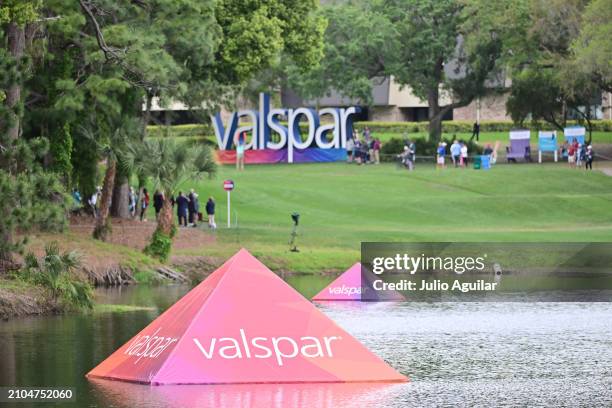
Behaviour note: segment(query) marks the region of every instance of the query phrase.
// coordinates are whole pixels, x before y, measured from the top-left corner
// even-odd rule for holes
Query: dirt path
[[[138,250],[142,250],[147,244],[156,227],[156,223],[151,221],[146,221],[142,222],[134,220],[112,219],[112,231],[109,242],[113,244],[122,245]],[[204,245],[215,242],[215,236],[204,229],[205,225],[195,228],[179,228],[178,233],[174,240],[173,248],[178,249],[186,249],[202,247]],[[94,228],[94,222],[92,217],[72,217],[70,221],[70,231],[85,238],[90,238]]]

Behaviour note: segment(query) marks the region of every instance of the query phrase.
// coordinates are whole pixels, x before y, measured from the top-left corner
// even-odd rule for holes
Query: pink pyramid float
[[[316,307],[243,249],[239,252],[129,341],[87,374],[87,376],[152,384],[290,383],[315,382],[404,382],[408,379],[396,371],[322,313]]]
[[[381,278],[366,270],[362,270],[361,263],[356,263],[327,286],[311,299],[315,301],[406,301],[405,297],[399,292],[392,290],[375,290],[373,286],[373,282]]]

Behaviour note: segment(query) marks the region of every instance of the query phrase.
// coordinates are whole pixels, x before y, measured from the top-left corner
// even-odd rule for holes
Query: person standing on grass
[[[361,159],[362,161],[361,154],[361,142],[359,138],[357,137],[354,142],[354,155],[355,161],[357,164],[361,164]]]
[[[200,221],[199,212],[200,208],[199,199],[199,195],[195,192],[193,192],[193,206],[194,214],[193,227],[197,227],[197,222]]]
[[[239,172],[244,170],[245,153],[246,141],[246,132],[241,132],[236,138],[234,142],[236,147],[236,168]]]
[[[206,204],[206,211],[208,219],[208,227],[214,230],[217,227],[215,221],[215,202],[213,197],[211,195],[208,200]]]
[[[576,153],[575,148],[573,143],[570,143],[568,149],[568,163],[569,167],[572,167],[574,165],[575,161],[575,155]]]
[[[143,191],[143,196],[141,204],[140,219],[140,221],[146,221],[145,217],[144,219],[145,214],[150,202],[150,197],[148,192],[146,188],[144,188]]]
[[[153,196],[153,206],[155,210],[155,215],[157,221],[159,217],[159,214],[163,206],[165,199],[164,194],[158,190],[156,190]]]
[[[440,142],[437,149],[436,168],[445,168],[445,163],[446,143],[444,142]]]
[[[177,214],[179,226],[187,227],[187,215],[189,200],[183,195],[182,191],[179,191],[178,196],[175,201],[177,208]]]
[[[580,143],[577,156],[577,160],[576,165],[577,167],[581,167],[582,163],[585,161],[586,153],[586,145]]]
[[[589,145],[586,150],[585,157],[585,169],[592,170],[592,166],[594,155],[592,147],[592,145]]]
[[[375,164],[380,164],[380,156],[381,142],[379,138],[375,138],[373,142],[373,144],[374,160]]]
[[[364,129],[363,134],[365,143],[368,143],[370,140],[371,134],[370,130],[368,126],[367,125]]]
[[[455,138],[450,148],[450,151],[452,160],[454,167],[458,167],[460,160],[461,150],[461,146],[457,140]]]
[[[351,163],[353,160],[354,141],[353,138],[349,138],[347,141],[346,149],[347,153],[347,163]]]
[[[195,216],[195,200],[194,193],[195,195],[194,189],[191,189],[187,197],[188,201],[188,225],[190,226],[194,226],[195,224],[194,218]]]
[[[473,130],[471,138],[474,139],[475,137],[476,141],[479,141],[480,125],[478,122],[477,122],[476,121],[473,125]]]
[[[461,163],[463,167],[467,167],[468,163],[468,149],[467,144],[463,142],[461,145]]]

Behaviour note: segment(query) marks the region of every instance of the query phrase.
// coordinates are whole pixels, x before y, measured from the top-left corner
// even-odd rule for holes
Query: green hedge
[[[428,122],[355,122],[354,126],[360,133],[367,125],[372,132],[391,133],[428,133]],[[473,121],[443,121],[442,126],[444,133],[472,133]],[[507,132],[516,127],[514,123],[510,121],[481,121],[481,132]],[[593,131],[601,131],[608,132],[612,131],[612,120],[599,120],[592,121]],[[550,125],[541,122],[525,124],[526,126],[534,130],[545,129],[551,129]],[[568,126],[575,125],[579,123],[576,121],[568,121]]]
[[[211,124],[191,124],[187,125],[177,125],[168,127],[164,126],[147,126],[149,136],[158,137],[198,137],[213,136],[213,130]],[[354,127],[358,132],[362,132],[367,125],[373,133],[398,133],[402,134],[409,133],[427,133],[428,129],[428,122],[355,122]],[[442,125],[444,133],[472,133],[473,122],[469,121],[444,121]],[[481,132],[507,132],[516,127],[511,121],[481,121]],[[612,120],[598,120],[592,122],[593,127],[593,131],[612,132]],[[527,125],[531,130],[547,129],[552,128],[545,123],[532,123]],[[579,124],[575,121],[568,121],[568,125],[574,125]],[[307,128],[303,122],[300,127],[303,131]]]
[[[381,160],[390,162],[398,160],[396,156],[404,151],[405,140],[400,138],[392,138],[381,145]],[[427,156],[432,157],[436,155],[438,144],[427,139],[423,138],[413,138],[416,148],[416,156]],[[471,141],[458,139],[467,144],[469,153],[471,155],[482,153],[483,147]],[[447,154],[450,154],[450,146],[453,141],[450,137],[441,139],[447,143]]]

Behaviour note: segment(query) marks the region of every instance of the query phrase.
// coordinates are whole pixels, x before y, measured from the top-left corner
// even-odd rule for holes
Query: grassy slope
[[[359,258],[360,241],[609,241],[612,237],[612,178],[597,172],[587,173],[552,164],[538,165],[501,165],[490,171],[451,169],[436,171],[430,166],[422,166],[414,173],[398,170],[394,165],[360,166],[336,163],[330,164],[250,166],[246,172],[238,174],[231,166],[221,167],[217,179],[189,183],[185,188],[194,187],[200,192],[202,205],[210,194],[216,197],[219,229],[217,243],[202,249],[207,254],[227,257],[240,246],[246,247],[276,267],[305,272],[344,268]],[[237,186],[232,198],[233,210],[238,212],[239,229],[226,230],[226,198],[220,184],[224,178],[232,178]],[[290,213],[297,210],[301,215],[299,246],[302,252],[293,255],[286,250],[291,226]]]

